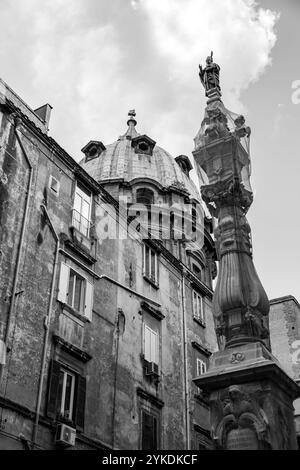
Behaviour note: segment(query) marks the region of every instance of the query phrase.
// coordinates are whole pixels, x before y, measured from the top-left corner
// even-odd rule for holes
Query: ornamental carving
[[[238,352],[234,352],[233,354],[232,352],[231,363],[239,363],[245,360],[245,356],[244,353]]]
[[[225,393],[217,398],[217,400],[213,401],[212,416],[214,424],[212,428],[212,434],[217,448],[230,450],[261,449],[265,449],[270,448],[269,437],[269,425],[267,417],[259,402],[258,396],[252,395],[244,391],[242,386],[233,385],[227,389]]]

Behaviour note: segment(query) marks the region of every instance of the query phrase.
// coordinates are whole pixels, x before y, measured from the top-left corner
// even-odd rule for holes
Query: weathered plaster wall
[[[141,311],[141,299],[106,280],[94,280],[94,308],[91,322],[73,322],[62,312],[62,306],[57,300],[60,262],[67,261],[67,256],[60,253],[55,285],[50,337],[47,353],[38,440],[38,445],[43,448],[55,448],[54,439],[55,425],[46,415],[49,362],[54,353],[53,334],[58,334],[88,352],[93,358],[83,366],[87,382],[84,434],[76,440],[76,448],[86,448],[102,444],[123,449],[138,448],[140,439],[139,407],[140,399],[136,390],[141,389],[163,403],[161,410],[161,447],[169,449],[183,449],[185,445],[185,401],[183,311],[181,287],[181,274],[171,262],[160,256],[159,290],[144,279],[142,269],[142,241],[105,239],[94,242],[91,252],[98,259],[94,269],[98,275],[105,274],[160,304],[164,318],[159,321],[161,335],[160,348],[161,380],[156,384],[145,377],[142,358],[142,324],[147,314]],[[21,432],[29,441],[32,437],[32,427],[36,406],[45,331],[44,321],[48,311],[55,247],[55,242],[39,206],[44,203],[57,233],[69,236],[75,184],[75,173],[57,154],[21,124],[18,129],[24,148],[33,168],[33,178],[29,198],[29,211],[21,259],[15,307],[11,321],[11,348],[8,354],[1,387],[3,431],[16,436]],[[16,141],[8,116],[0,113],[1,123],[0,161],[1,177],[0,214],[1,220],[0,245],[1,253],[0,294],[1,334],[4,334],[21,227],[23,219],[28,171],[21,148]],[[194,421],[208,428],[207,408],[194,400],[192,379],[195,375],[194,351],[191,342],[196,341],[212,351],[216,345],[209,299],[205,298],[206,318],[206,329],[195,323],[192,317],[191,288],[189,282],[185,282],[186,310],[186,328],[190,417],[190,428],[192,434]],[[52,174],[59,182],[58,197],[49,190],[49,178]],[[122,311],[122,326],[119,332],[117,327],[120,310]],[[119,193],[118,186],[110,185],[115,198]],[[5,406],[5,400],[11,402],[11,407]],[[173,251],[179,255],[178,245]],[[74,261],[68,260],[71,267]],[[79,272],[84,268],[76,267]]]
[[[272,352],[280,362],[282,366],[291,377],[299,383],[300,379],[300,306],[296,299],[292,296],[288,296],[271,300],[270,305],[269,323],[271,344]],[[294,403],[297,435],[300,435],[300,399],[296,399]]]

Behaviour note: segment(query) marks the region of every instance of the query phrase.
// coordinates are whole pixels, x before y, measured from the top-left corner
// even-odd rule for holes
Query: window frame
[[[84,426],[86,406],[86,378],[81,372],[70,366],[65,361],[61,361],[59,357],[58,358],[50,360],[48,382],[48,387],[46,411],[47,416],[56,422],[65,422],[70,425],[74,426],[82,431],[84,430]],[[74,377],[73,382],[73,392],[72,414],[68,417],[61,413],[65,406],[65,392],[63,388],[60,391],[60,381],[61,373],[65,374],[63,380],[64,383],[67,378],[67,374]]]
[[[143,274],[144,278],[148,280],[151,284],[158,288],[159,286],[159,256],[156,250],[151,247],[147,244],[143,244]],[[154,277],[153,279],[152,272],[152,253],[154,256]],[[146,269],[147,267],[147,261],[146,257],[147,253],[147,250],[149,250],[148,273]]]
[[[49,180],[49,188],[53,194],[57,197],[59,194],[60,187],[60,183],[58,179],[52,175],[50,175]]]
[[[58,283],[58,289],[57,300],[62,303],[68,308],[75,314],[89,321],[93,320],[92,319],[92,315],[94,299],[94,285],[87,277],[77,270],[72,266],[62,261],[61,264]],[[68,301],[70,285],[70,279],[71,271],[73,271],[76,275],[84,280],[84,287],[81,288],[84,293],[83,298],[81,302],[82,310],[78,310],[74,308],[73,304],[75,288],[73,294],[72,305]],[[73,289],[75,284],[73,281]]]
[[[78,181],[76,181],[75,189],[74,193],[72,213],[72,226],[88,239],[90,236],[91,220],[92,208],[93,196],[92,191],[88,190],[85,186]],[[84,217],[82,207],[84,202],[88,204],[88,217]],[[80,204],[80,211],[75,208],[77,195],[81,199]],[[87,227],[83,230],[82,228],[83,224],[82,218],[86,223]],[[79,220],[77,220],[75,214],[79,215]]]
[[[202,361],[204,360],[198,357],[196,359],[196,373],[197,377],[206,373],[207,369],[207,365],[205,361]],[[199,363],[200,365],[200,370],[199,367]]]
[[[155,194],[154,190],[153,189],[146,186],[142,186],[138,188],[137,187],[135,194],[135,199],[136,203],[145,205],[146,207],[150,206],[154,204]]]
[[[199,263],[193,260],[191,262],[191,266],[193,274],[201,281],[203,281],[203,277],[204,277],[203,273],[204,269],[202,265]]]
[[[60,401],[60,408],[59,412],[62,417],[71,421],[73,420],[74,415],[75,401],[76,379],[76,374],[69,371],[62,366],[60,370],[60,374],[63,374],[63,380]],[[71,390],[70,399],[69,414],[70,415],[66,416],[66,409],[65,411],[66,403],[66,397],[67,377],[70,376],[71,378]]]
[[[206,373],[207,371],[207,363],[202,359],[198,357],[196,357],[196,376],[198,377]],[[198,395],[201,395],[202,392],[200,387],[197,387],[197,391]],[[199,365],[200,363],[200,367],[199,369]]]
[[[68,291],[67,300],[67,304],[73,309],[79,313],[83,315],[84,315],[84,309],[86,298],[86,286],[87,280],[80,274],[75,270],[72,268],[69,269]],[[79,309],[78,309],[74,306],[75,302],[76,290],[77,280],[83,281],[81,282],[80,288]],[[74,275],[72,286],[72,292],[70,292],[70,287],[71,274],[75,274]],[[70,304],[69,300],[70,302],[70,293],[72,294],[72,300]]]
[[[205,326],[206,324],[205,320],[204,301],[203,297],[197,290],[193,289],[192,290],[192,306],[193,318],[199,322],[202,326]],[[196,300],[195,298],[196,295]]]

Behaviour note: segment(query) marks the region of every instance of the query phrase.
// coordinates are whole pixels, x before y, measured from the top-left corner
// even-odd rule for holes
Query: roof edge
[[[300,305],[297,299],[292,295],[287,295],[285,296],[284,296],[272,299],[268,302],[270,302],[270,305],[281,303],[289,301],[294,301],[300,310]]]

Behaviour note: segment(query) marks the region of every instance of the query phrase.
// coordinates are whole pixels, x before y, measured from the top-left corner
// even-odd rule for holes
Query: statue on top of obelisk
[[[210,56],[207,57],[206,62],[206,67],[203,69],[201,65],[199,65],[199,75],[201,82],[205,88],[206,96],[208,96],[209,91],[212,90],[216,89],[220,92],[221,89],[219,84],[219,80],[220,66],[217,64],[213,62],[213,51],[212,51]]]

